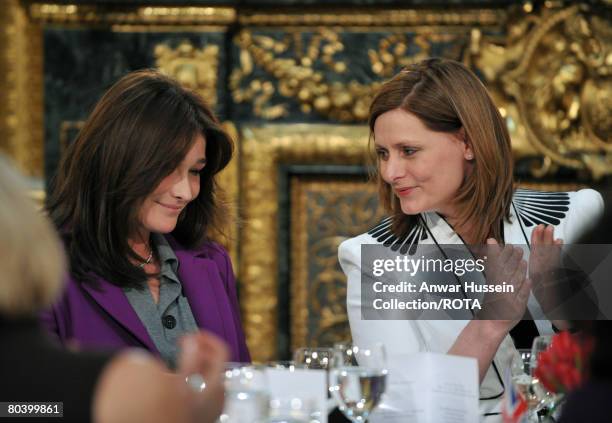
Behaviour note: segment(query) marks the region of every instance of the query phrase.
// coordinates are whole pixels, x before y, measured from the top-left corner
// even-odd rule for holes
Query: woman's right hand
[[[182,377],[186,378],[194,375],[201,376],[205,384],[204,389],[199,393],[194,392],[195,400],[198,404],[196,408],[198,416],[197,421],[204,422],[215,422],[223,410],[224,398],[223,372],[229,356],[228,349],[223,341],[210,333],[200,332],[195,334],[186,335],[181,340],[181,348],[178,365],[178,374]]]
[[[485,294],[481,310],[476,317],[481,320],[489,320],[492,327],[497,330],[507,333],[524,317],[531,288],[531,282],[527,275],[527,263],[523,258],[523,250],[519,247],[508,245],[499,245],[495,239],[488,239],[486,249],[486,259],[485,273],[488,286],[507,288],[511,286],[513,292],[490,292]]]

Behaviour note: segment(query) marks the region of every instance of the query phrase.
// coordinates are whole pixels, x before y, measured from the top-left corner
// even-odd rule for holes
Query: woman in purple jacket
[[[177,340],[184,334],[194,332],[201,328],[211,331],[228,343],[232,361],[250,361],[240,320],[234,277],[230,260],[225,250],[207,237],[224,226],[223,217],[227,215],[220,200],[214,176],[227,165],[232,155],[234,145],[201,97],[169,78],[151,70],[129,73],[109,89],[98,103],[76,139],[66,150],[46,205],[49,215],[63,236],[70,263],[70,273],[66,290],[60,300],[42,316],[44,325],[64,343],[75,343],[82,348],[116,349],[133,346],[144,348],[161,357],[171,369],[176,366]]]

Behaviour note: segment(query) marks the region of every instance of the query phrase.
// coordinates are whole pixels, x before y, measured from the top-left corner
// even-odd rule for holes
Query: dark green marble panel
[[[174,47],[183,40],[188,40],[198,48],[211,44],[219,45],[218,115],[226,119],[226,103],[223,86],[227,74],[226,37],[225,33],[208,33],[144,32],[132,33],[87,29],[59,29],[49,28],[44,31],[44,105],[45,127],[45,173],[47,182],[54,173],[60,157],[60,126],[63,121],[77,121],[85,119],[104,91],[129,71],[155,66],[154,47],[162,42]]]

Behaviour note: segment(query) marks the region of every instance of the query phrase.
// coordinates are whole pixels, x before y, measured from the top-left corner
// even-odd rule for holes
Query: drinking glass
[[[547,350],[551,346],[552,340],[552,335],[545,335],[534,338],[531,355],[531,360],[530,364],[532,377],[539,385],[544,394],[543,398],[539,407],[538,408],[538,416],[551,416],[558,407],[560,399],[560,397],[553,393],[546,390],[539,380],[535,376],[535,370],[538,364],[539,354]]]
[[[357,345],[339,347],[335,350],[330,370],[330,390],[340,409],[347,418],[354,422],[366,422],[372,411],[379,403],[386,388],[386,378],[387,374],[386,363],[386,354],[383,344],[379,344],[357,346]]]
[[[319,369],[328,370],[330,362],[331,362],[334,352],[333,348],[314,348],[306,347],[304,348],[300,348],[295,351],[293,356],[293,360],[296,364],[300,364],[309,369]]]
[[[220,423],[263,423],[267,421],[269,414],[269,402],[270,398],[266,374],[264,368],[259,366],[247,366],[239,367],[227,368],[225,372],[225,404],[223,412],[219,419]]]
[[[540,422],[540,416],[548,415],[548,409],[554,405],[555,401],[555,396],[547,390],[535,375],[535,371],[538,361],[538,354],[546,350],[550,345],[552,337],[547,335],[535,337],[531,350],[518,350],[522,360],[513,362],[513,376],[512,381],[515,387],[522,397],[526,400],[528,409],[527,418],[527,422]]]

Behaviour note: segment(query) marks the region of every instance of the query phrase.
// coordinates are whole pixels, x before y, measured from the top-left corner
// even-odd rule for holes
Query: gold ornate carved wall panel
[[[434,10],[371,10],[367,12],[344,11],[343,13],[283,14],[268,15],[255,13],[240,14],[238,19],[243,27],[233,39],[238,60],[230,77],[229,88],[235,103],[249,105],[251,113],[260,119],[275,120],[293,116],[297,113],[339,122],[362,122],[366,120],[370,101],[384,78],[388,78],[406,64],[431,56],[442,56],[460,60],[470,41],[470,28],[475,25],[497,33],[505,15],[505,10],[480,10],[458,9],[449,14]]]
[[[296,101],[304,114],[312,113],[341,122],[363,122],[367,117],[370,102],[381,83],[380,77],[389,77],[402,66],[433,55],[432,46],[438,46],[436,54],[459,59],[462,47],[469,40],[465,33],[437,33],[431,29],[419,30],[411,36],[401,32],[387,36],[384,32],[366,53],[356,57],[350,54],[339,54],[351,49],[346,46],[362,34],[342,28],[317,27],[311,30],[292,29],[279,38],[277,31],[263,32],[244,29],[234,39],[240,50],[240,67],[234,70],[230,79],[230,87],[235,103],[251,102],[255,116],[269,120],[273,120],[287,116],[289,107],[282,99]],[[378,80],[364,82],[359,73],[366,69]],[[255,66],[264,72],[260,78],[252,78]],[[417,46],[409,51],[408,45]]]
[[[239,22],[244,26],[234,38],[237,61],[231,74],[229,84],[233,101],[240,106],[249,105],[248,112],[266,121],[293,119],[299,114],[309,121],[364,122],[371,97],[382,81],[406,64],[434,55],[463,61],[479,73],[487,85],[507,122],[512,137],[515,158],[531,160],[530,177],[540,178],[553,176],[560,167],[576,170],[581,179],[598,178],[612,171],[610,152],[611,122],[610,68],[612,64],[612,38],[610,34],[610,15],[602,4],[563,6],[563,2],[547,1],[536,7],[529,2],[513,7],[477,10],[459,9],[447,12],[424,10],[381,11],[370,16],[357,12],[341,14],[239,14]]]
[[[279,166],[286,164],[300,164],[309,165],[332,164],[361,165],[366,161],[368,141],[367,128],[362,127],[328,125],[281,124],[268,126],[244,128],[242,132],[241,175],[241,207],[243,223],[241,233],[240,257],[241,297],[244,324],[248,344],[255,360],[269,360],[277,357],[278,323],[278,309],[279,223]]]
[[[332,181],[322,178],[293,177],[291,183],[291,280],[290,284],[291,300],[289,305],[291,313],[291,350],[305,346],[330,346],[337,342],[349,340],[350,334],[346,309],[346,278],[339,265],[337,258],[337,249],[341,242],[366,231],[383,217],[383,212],[378,203],[376,185],[371,183],[339,179]]]
[[[498,103],[504,110],[514,131],[513,138],[514,147],[520,144],[523,149],[532,149],[531,154],[540,158],[538,166],[532,169],[533,176],[540,177],[554,173],[560,166],[585,171],[597,179],[612,172],[612,32],[608,13],[601,15],[585,4],[562,8],[545,6],[536,13],[529,8],[517,9],[509,18],[506,38],[502,44],[486,39],[477,29],[472,32],[471,54],[475,68],[480,69],[490,85],[495,87]]]

